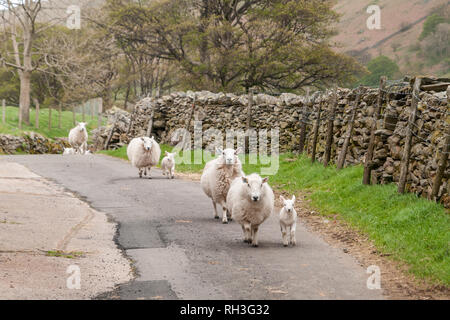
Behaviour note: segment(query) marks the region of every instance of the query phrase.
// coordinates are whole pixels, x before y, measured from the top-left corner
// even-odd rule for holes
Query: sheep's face
[[[153,139],[141,137],[143,138],[141,138],[142,142],[142,146],[144,150],[144,151],[148,152],[152,149],[153,143]]]
[[[263,193],[264,184],[268,182],[268,177],[262,179],[259,175],[255,174],[251,175],[246,177],[242,177],[242,180],[245,185],[245,189],[249,198],[252,202],[257,202],[261,200],[262,193]]]
[[[175,158],[173,157],[175,157],[175,153],[170,153],[166,151],[165,154],[165,155],[170,161],[175,162]]]
[[[223,150],[221,148],[217,148],[216,151],[217,154],[221,154],[222,155],[224,164],[229,165],[234,165],[237,161],[237,155],[240,153],[241,149],[242,148],[239,148],[235,150],[231,148],[230,148]]]
[[[81,122],[79,123],[78,124],[78,128],[80,132],[86,131],[86,124],[85,122]]]
[[[296,200],[295,195],[289,200],[286,199],[282,196],[280,196],[280,198],[282,202],[284,209],[289,213],[294,212],[295,198]]]

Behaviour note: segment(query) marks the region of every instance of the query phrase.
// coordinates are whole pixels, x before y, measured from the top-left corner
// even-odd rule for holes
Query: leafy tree
[[[378,86],[379,82],[381,76],[385,76],[391,79],[399,75],[399,67],[394,61],[389,58],[385,56],[381,55],[373,59],[368,63],[367,68],[369,71],[371,73],[367,75],[360,80],[359,83],[360,84],[371,86]]]
[[[439,14],[435,13],[427,17],[427,18],[424,24],[422,32],[419,38],[419,40],[423,40],[424,39],[429,35],[436,32],[437,27],[439,24],[447,22],[447,19]]]
[[[334,52],[328,41],[334,33],[332,26],[339,18],[333,7],[334,1],[312,0],[165,0],[156,1],[108,0],[107,9],[114,24],[111,28],[121,46],[128,46],[141,51],[150,56],[172,62],[179,71],[179,79],[182,86],[199,89],[234,91],[256,87],[265,90],[282,91],[291,91],[300,89],[306,86],[320,86],[332,83],[343,83],[353,78],[355,74],[364,70],[353,58]]]

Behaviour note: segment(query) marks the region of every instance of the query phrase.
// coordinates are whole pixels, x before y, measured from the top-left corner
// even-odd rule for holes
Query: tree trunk
[[[333,96],[334,96],[329,115],[327,130],[327,138],[325,151],[324,160],[324,167],[327,167],[331,158],[331,154],[333,138],[333,134],[334,124],[336,109],[338,102],[338,96],[337,89],[335,89]]]
[[[319,105],[317,113],[317,117],[314,130],[313,142],[312,151],[312,163],[314,163],[316,159],[316,152],[318,136],[320,124],[320,122],[322,102],[319,102]]]
[[[62,108],[61,103],[59,103],[58,108],[58,128],[61,129],[62,127],[61,121],[62,115]]]
[[[5,124],[6,122],[6,102],[4,98],[2,101],[2,123]]]
[[[48,123],[48,129],[51,130],[52,124],[52,108],[53,107],[49,106],[49,110]]]
[[[29,121],[30,117],[29,115],[30,105],[31,83],[31,72],[29,71],[22,71],[22,73],[20,77],[20,107],[22,120],[25,124],[29,125]]]
[[[253,93],[254,93],[253,89],[250,89],[248,95],[248,102],[247,113],[246,128],[245,141],[245,145],[244,152],[246,153],[250,153],[250,132],[251,122],[252,116],[251,118],[252,113],[253,103]]]

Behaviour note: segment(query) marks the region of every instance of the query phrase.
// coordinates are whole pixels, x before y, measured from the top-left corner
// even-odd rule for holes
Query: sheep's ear
[[[223,153],[223,149],[219,147],[217,147],[216,150],[216,154],[222,154]]]
[[[154,136],[152,136],[151,139],[154,140]]]
[[[243,148],[239,147],[235,150],[235,155],[237,155],[242,153],[242,149]]]
[[[292,200],[294,203],[296,199],[295,195],[293,195]]]
[[[144,137],[141,137],[141,139],[144,143],[145,141]]]
[[[269,177],[264,177],[266,178],[263,178],[262,182],[265,183],[267,183],[269,179]]]
[[[168,156],[169,156],[169,152],[167,151],[165,151],[165,155]]]
[[[280,196],[280,200],[284,203],[285,202],[285,198],[281,195]]]
[[[244,176],[242,178],[243,183],[248,183],[248,179]]]

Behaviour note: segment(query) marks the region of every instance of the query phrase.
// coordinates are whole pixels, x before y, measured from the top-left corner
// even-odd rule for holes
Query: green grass
[[[1,113],[1,106],[0,108],[0,134],[10,134],[18,136],[27,131],[33,131],[52,139],[58,137],[67,137],[69,133],[70,129],[74,127],[73,123],[72,112],[70,111],[63,111],[61,118],[61,129],[58,128],[58,114],[57,110],[52,110],[52,127],[49,131],[48,126],[49,114],[48,109],[42,109],[39,113],[39,129],[35,128],[35,109],[30,109],[30,125],[23,124],[22,131],[18,129],[18,107],[6,107],[6,123],[2,124]],[[87,123],[87,129],[90,131],[97,127],[97,116],[92,121],[90,115],[86,115],[85,119]],[[76,114],[76,121],[82,122],[82,114]]]
[[[380,252],[387,254],[395,260],[406,263],[409,267],[409,271],[421,279],[428,280],[435,284],[450,285],[450,216],[443,206],[411,194],[399,195],[395,184],[385,185],[365,186],[361,184],[363,171],[362,166],[352,166],[339,171],[333,166],[325,168],[319,163],[311,164],[311,160],[305,156],[299,157],[289,153],[280,155],[280,168],[276,175],[270,177],[270,183],[276,189],[286,191],[292,194],[302,192],[306,194],[311,200],[311,206],[326,216],[338,214],[338,218],[348,222],[355,229],[368,235]],[[176,170],[182,172],[201,172],[203,165],[197,165],[177,164]],[[126,146],[114,151],[103,151],[104,154],[126,159]],[[245,173],[260,172],[261,165],[244,164],[243,169]],[[170,151],[172,147],[162,144],[162,156],[166,150]]]
[[[52,251],[47,251],[45,256],[60,257],[71,259],[79,258],[84,256],[85,254],[82,252],[73,251],[69,252],[65,252],[60,250],[56,250]]]

